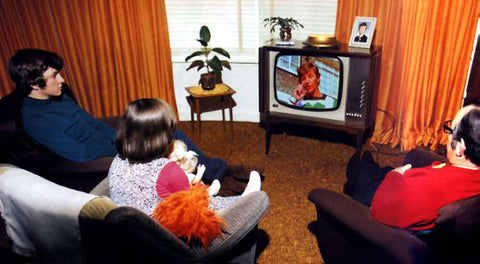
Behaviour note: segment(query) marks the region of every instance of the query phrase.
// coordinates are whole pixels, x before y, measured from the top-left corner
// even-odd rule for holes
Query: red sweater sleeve
[[[174,162],[170,162],[166,164],[160,172],[157,179],[156,186],[157,195],[161,198],[165,198],[171,194],[180,191],[189,189],[190,187],[187,176],[183,170]]]
[[[415,197],[419,197],[419,193],[416,193],[415,189],[409,188],[408,184],[405,179],[404,175],[394,171],[390,171],[387,175],[382,183],[377,190],[372,201],[371,212],[372,218],[380,222],[390,226],[405,228],[409,227],[412,223],[412,218],[415,214],[414,203]]]
[[[460,168],[447,164],[440,164],[437,162],[430,166],[408,170],[402,175],[394,171],[389,172],[377,190],[372,201],[371,211],[370,211],[372,218],[387,225],[407,229],[413,231],[433,228],[436,217],[440,208],[454,201],[474,195],[480,191],[480,179],[479,170],[473,170]]]

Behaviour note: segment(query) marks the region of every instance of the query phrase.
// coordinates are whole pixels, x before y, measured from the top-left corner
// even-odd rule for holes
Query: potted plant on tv
[[[211,36],[210,31],[208,27],[204,25],[200,28],[199,35],[200,38],[196,40],[201,44],[200,50],[194,52],[185,58],[185,62],[186,62],[193,58],[198,56],[203,57],[193,61],[186,70],[189,70],[196,67],[199,72],[202,68],[206,68],[207,72],[202,74],[199,82],[205,90],[213,89],[216,83],[222,83],[221,72],[224,67],[231,70],[231,66],[227,60],[220,60],[215,54],[213,57],[209,57],[212,52],[214,52],[225,57],[230,58],[230,54],[222,48],[218,47],[210,48],[209,43]]]
[[[292,29],[300,28],[298,27],[304,28],[304,26],[296,20],[292,18],[284,18],[280,17],[276,16],[278,17],[271,17],[263,19],[264,27],[270,27],[270,33],[275,32],[275,27],[279,26],[280,33],[279,33],[281,41],[288,41],[290,40],[292,35],[291,34]]]

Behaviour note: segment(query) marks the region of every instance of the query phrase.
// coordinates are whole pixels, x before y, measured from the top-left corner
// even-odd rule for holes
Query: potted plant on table
[[[304,26],[296,20],[292,18],[284,18],[280,17],[276,16],[278,17],[271,17],[263,19],[264,27],[270,27],[270,33],[275,32],[275,27],[279,26],[280,28],[280,33],[279,33],[281,41],[289,41],[291,38],[291,33],[292,29],[300,28],[298,27],[304,28]]]
[[[199,56],[204,58],[194,60],[186,70],[189,70],[196,67],[198,72],[201,68],[206,68],[207,72],[202,74],[199,82],[205,90],[213,89],[216,83],[222,83],[221,72],[224,67],[231,70],[230,63],[226,60],[221,60],[215,55],[211,58],[209,57],[210,53],[214,52],[225,57],[230,58],[230,54],[222,48],[216,47],[213,48],[209,47],[209,43],[211,36],[208,26],[203,25],[200,30],[199,35],[200,38],[196,40],[201,44],[200,50],[194,52],[185,58],[185,62],[186,62],[195,57]]]

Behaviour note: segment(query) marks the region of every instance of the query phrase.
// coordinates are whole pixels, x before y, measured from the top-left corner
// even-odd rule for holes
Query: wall
[[[231,63],[232,70],[225,69],[222,73],[222,78],[224,83],[236,90],[236,94],[232,95],[237,105],[233,109],[233,121],[259,122],[258,75],[258,64],[239,64]],[[175,94],[179,117],[180,121],[186,121],[190,120],[190,107],[185,98],[188,94],[184,87],[195,85],[198,83],[200,73],[194,69],[186,71],[188,64],[184,63],[173,63],[173,70]],[[218,111],[208,112],[201,115],[202,120],[222,120],[222,115],[219,109]],[[228,121],[228,109],[225,114]]]

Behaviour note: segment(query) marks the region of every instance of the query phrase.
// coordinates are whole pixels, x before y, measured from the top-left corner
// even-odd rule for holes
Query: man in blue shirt
[[[54,53],[37,49],[23,49],[16,52],[9,61],[9,75],[16,85],[16,89],[25,97],[22,105],[21,120],[26,133],[37,143],[44,146],[56,154],[66,159],[79,162],[92,160],[103,157],[107,157],[117,155],[114,143],[116,132],[114,128],[93,117],[78,105],[73,98],[62,92],[62,85],[64,80],[60,72],[64,64],[63,59]],[[193,150],[199,154],[199,164],[204,164],[207,169],[203,178],[208,182],[223,178],[227,166],[224,160],[209,158],[185,135],[177,129],[173,137],[184,141],[187,145],[189,150]]]

